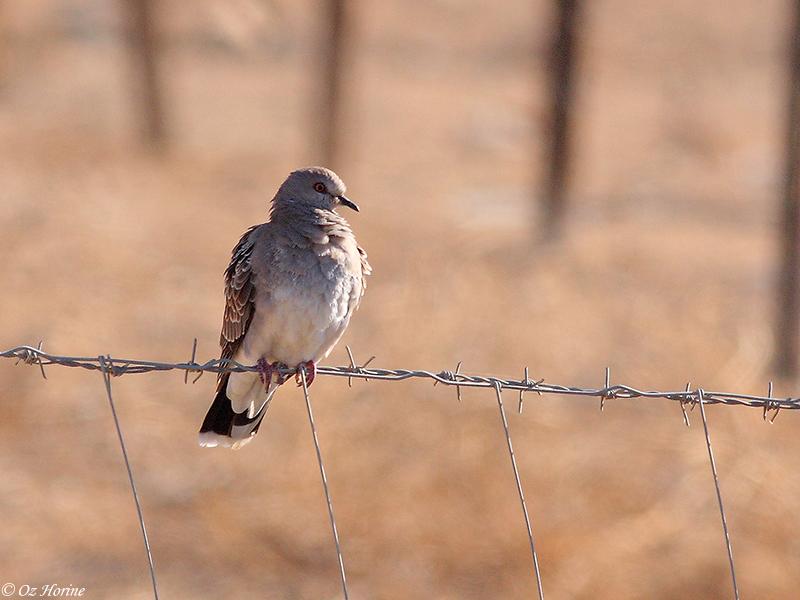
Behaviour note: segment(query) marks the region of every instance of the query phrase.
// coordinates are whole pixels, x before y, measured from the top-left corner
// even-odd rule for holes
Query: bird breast
[[[279,361],[291,366],[310,360],[318,361],[327,356],[344,331],[360,295],[361,283],[359,270],[351,268],[350,251],[332,243],[301,249],[294,248],[291,262],[276,261],[271,264],[293,264],[291,271],[279,272],[274,271],[260,275],[270,280],[263,285],[257,285],[255,314],[243,344],[248,359],[254,362],[263,356],[271,361]]]

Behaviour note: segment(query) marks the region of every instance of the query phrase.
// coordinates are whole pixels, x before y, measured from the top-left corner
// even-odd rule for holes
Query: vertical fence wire
[[[504,429],[505,437],[509,454],[526,526],[533,563],[537,586],[538,595],[540,600],[544,600],[538,557],[535,546],[531,523],[526,503],[514,452],[507,418],[503,403],[501,385],[499,381],[495,381],[494,386],[496,394],[501,421]]]
[[[158,591],[153,558],[144,520],[142,508],[136,487],[135,480],[127,452],[119,419],[116,411],[112,393],[111,380],[110,382],[112,365],[110,357],[105,357],[101,355],[99,361],[102,368],[101,372],[103,377],[106,391],[121,450],[127,472],[141,530],[147,557],[149,569],[153,590],[154,599],[158,600],[159,596]]]
[[[734,593],[735,600],[739,600],[740,596],[736,576],[730,536],[722,498],[717,470],[711,442],[709,428],[704,406],[704,393],[702,389],[698,389],[699,404],[704,430],[706,444],[715,487],[722,524]]]
[[[322,458],[321,451],[313,415],[305,368],[299,368],[298,371],[301,381],[311,430],[316,453],[331,526],[336,549],[339,569],[342,587],[345,600],[349,600],[346,576],[340,542],[325,470]]]

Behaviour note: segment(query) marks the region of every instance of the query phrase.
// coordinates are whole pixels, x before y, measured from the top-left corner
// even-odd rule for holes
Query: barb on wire
[[[367,380],[398,381],[410,379],[429,379],[441,384],[461,388],[493,388],[496,380],[505,389],[546,394],[585,397],[627,399],[664,399],[694,406],[699,402],[698,390],[654,391],[643,390],[631,386],[619,384],[602,388],[587,388],[547,383],[543,379],[538,381],[506,379],[490,376],[469,375],[461,372],[371,368],[347,366],[319,366],[316,375],[351,378],[355,377]],[[213,359],[201,364],[193,363],[169,363],[145,360],[116,358],[112,375],[137,374],[158,371],[180,370],[184,372],[188,369],[198,372],[257,372],[256,365],[244,365],[232,360]],[[765,408],[771,411],[800,409],[800,398],[792,397],[779,398],[722,391],[704,391],[704,405],[721,404]],[[53,364],[91,370],[103,370],[97,357],[79,357],[54,355],[30,346],[19,346],[0,352],[0,358],[15,358],[26,361],[39,361],[42,367]],[[295,374],[295,368],[282,370],[285,375]]]
[[[130,484],[144,543],[155,600],[159,598],[154,565],[151,549],[147,533],[141,505],[136,487],[133,473],[115,406],[112,393],[111,378],[114,372],[114,365],[110,356],[105,357],[101,355],[98,358],[113,419]]]
[[[687,411],[686,410],[686,404],[691,402],[690,400],[682,399],[680,401],[680,407],[682,412],[684,423],[688,429],[690,427],[690,423]],[[687,382],[685,389],[685,393],[688,394],[691,389],[691,382]],[[691,405],[692,411],[694,407],[694,404]]]
[[[519,390],[518,409],[518,415],[523,413],[524,390]],[[523,383],[530,384],[529,374],[529,370],[528,366],[524,366],[524,372]]]
[[[517,489],[520,500],[526,526],[537,585],[538,595],[540,600],[544,599],[539,567],[538,556],[535,547],[534,539],[531,522],[528,511],[511,439],[510,431],[502,398],[502,389],[499,381],[495,381],[494,386],[502,424],[513,470]]]
[[[763,420],[768,421],[771,425],[775,421],[780,411],[781,407],[777,405],[773,405],[772,401],[773,393],[773,383],[771,380],[768,384],[768,401],[764,404],[763,415]],[[775,410],[771,417],[769,417],[769,413],[771,410]]]
[[[205,371],[196,369],[197,364],[195,361],[196,357],[197,345],[197,339],[195,336],[193,343],[191,358],[190,357],[189,365],[192,365],[192,368],[186,368],[184,375],[184,384],[188,384],[188,377],[190,372],[198,372],[197,376],[193,379],[192,384],[196,383],[200,378]]]
[[[447,371],[440,371],[439,376],[454,382],[460,374],[460,370],[462,365],[462,361],[458,361],[455,372]],[[457,400],[460,404],[462,402],[461,387],[456,384],[456,388]],[[434,388],[439,382],[439,380],[435,380],[433,384]]]
[[[43,340],[40,340],[36,348],[25,347],[27,349],[16,355],[17,359],[15,365],[22,361],[29,365],[36,363],[39,365],[42,377],[46,380],[47,376],[42,361],[42,352]]]
[[[47,376],[42,363],[41,357],[41,353],[43,344],[43,340],[40,340],[37,346],[38,352],[36,356],[36,362],[38,363],[42,377],[46,380]]]
[[[606,367],[605,372],[604,388],[603,388],[601,397],[600,398],[600,409],[601,413],[604,409],[605,400],[613,398],[614,396],[613,392],[609,391],[611,389],[610,378],[610,367]]]
[[[722,524],[728,558],[735,600],[740,600],[739,591],[737,583],[731,543],[720,487],[716,465],[712,448],[708,424],[704,406],[705,402],[704,397],[704,390],[700,387],[697,391],[698,396],[701,416],[703,423],[706,444],[715,487]]]
[[[526,366],[524,369],[524,378],[522,381],[523,384],[528,387],[538,387],[544,383],[544,379],[540,379],[536,381],[529,380],[529,368]],[[523,409],[524,393],[528,390],[526,389],[519,389],[518,410],[518,414],[522,415]],[[542,391],[539,389],[534,389],[538,396],[542,396]]]
[[[353,353],[349,345],[345,346],[350,362],[350,367],[354,372],[359,373],[373,361],[377,357],[373,355],[369,358],[363,365],[359,366],[356,364]],[[348,387],[352,388],[352,376],[348,376]],[[369,379],[365,377],[365,380],[368,381]]]
[[[342,552],[330,494],[322,457],[316,428],[313,416],[312,407],[308,387],[305,367],[301,367],[297,370],[300,377],[310,425],[324,491],[326,499],[327,507],[337,554],[338,563],[342,587],[345,600],[349,598]]]

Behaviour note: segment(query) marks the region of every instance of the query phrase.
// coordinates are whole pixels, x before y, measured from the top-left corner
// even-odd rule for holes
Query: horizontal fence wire
[[[356,365],[348,348],[351,362],[350,366],[317,366],[316,375],[372,380],[397,381],[412,379],[427,379],[439,384],[457,387],[460,395],[460,388],[494,388],[497,383],[505,390],[520,391],[520,410],[524,393],[589,397],[598,398],[602,402],[609,399],[625,399],[650,398],[677,401],[683,406],[699,404],[701,397],[705,405],[723,404],[762,408],[766,417],[770,412],[773,420],[779,410],[800,410],[800,397],[773,397],[771,383],[767,395],[756,395],[733,392],[693,389],[687,384],[685,389],[669,391],[645,390],[622,384],[610,384],[610,370],[606,368],[604,385],[596,388],[562,385],[529,378],[527,367],[522,379],[511,379],[494,376],[472,375],[460,372],[460,362],[455,371],[445,370],[437,371],[402,369],[368,368],[371,359],[362,366]],[[41,347],[19,346],[0,352],[0,358],[15,358],[30,364],[38,364],[43,372],[46,365],[57,365],[102,371],[106,370],[113,376],[161,371],[182,370],[188,374],[197,372],[197,378],[204,373],[241,372],[258,372],[255,365],[244,365],[232,360],[214,359],[201,363],[195,362],[196,340],[189,362],[171,363],[127,358],[62,356],[43,351]],[[280,369],[284,375],[296,374],[295,368]]]
[[[510,379],[493,376],[471,375],[461,372],[461,363],[452,371],[369,368],[374,356],[360,366],[356,362],[351,349],[347,347],[350,366],[316,366],[316,376],[346,377],[352,386],[352,379],[391,381],[414,379],[432,380],[435,385],[455,386],[459,401],[462,388],[491,388],[495,392],[530,546],[539,599],[544,598],[538,560],[530,519],[518,470],[502,399],[502,390],[519,391],[518,411],[522,413],[524,393],[599,398],[601,411],[607,399],[663,399],[680,402],[685,424],[690,425],[686,408],[700,405],[706,444],[717,497],[735,600],[739,598],[731,541],[704,406],[716,404],[762,408],[764,420],[774,421],[780,410],[800,409],[800,397],[773,397],[771,381],[766,396],[692,388],[688,382],[683,390],[667,391],[642,390],[628,385],[611,384],[610,368],[605,369],[604,385],[596,388],[560,385],[530,378],[527,366],[521,379]],[[111,396],[110,376],[178,370],[184,371],[184,381],[188,382],[189,374],[194,373],[196,382],[205,372],[258,372],[255,365],[244,365],[232,360],[214,359],[201,363],[196,362],[197,342],[195,338],[189,362],[171,363],[137,359],[115,358],[105,355],[94,357],[64,356],[44,352],[41,341],[37,347],[19,346],[0,352],[0,357],[37,365],[46,380],[46,366],[56,365],[100,371],[103,375],[129,476],[149,561],[154,597],[158,598],[152,557],[134,481]],[[305,366],[289,367],[278,369],[284,375],[296,374],[302,382],[336,549],[344,597],[349,598],[341,548],[306,382]]]

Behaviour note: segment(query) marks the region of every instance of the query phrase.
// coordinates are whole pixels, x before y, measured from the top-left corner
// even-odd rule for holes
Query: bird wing
[[[252,267],[252,257],[255,244],[254,232],[260,225],[256,225],[247,230],[242,236],[232,253],[231,261],[225,272],[225,308],[220,338],[221,354],[221,359],[232,359],[239,347],[247,332],[255,311],[255,288]]]

